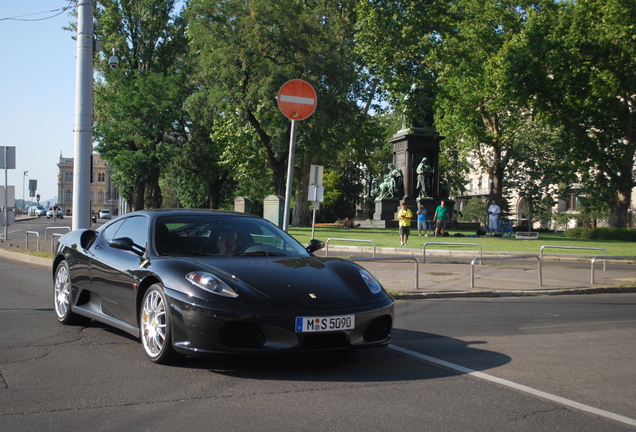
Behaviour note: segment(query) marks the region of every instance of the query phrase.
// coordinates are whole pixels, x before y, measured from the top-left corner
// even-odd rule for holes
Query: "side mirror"
[[[134,243],[133,240],[127,237],[123,237],[121,238],[112,239],[109,243],[109,246],[113,248],[123,250],[130,251],[140,256],[144,254],[145,250],[146,249]]]
[[[325,247],[325,243],[322,241],[315,239],[311,239],[306,249],[309,253],[312,253],[321,249]]]

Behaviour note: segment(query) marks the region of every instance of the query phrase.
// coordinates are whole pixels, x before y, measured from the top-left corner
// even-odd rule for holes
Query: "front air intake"
[[[257,349],[263,347],[266,341],[266,337],[260,330],[256,324],[244,322],[231,322],[223,325],[219,331],[219,337],[222,344],[228,348],[241,349]]]
[[[371,321],[364,333],[364,342],[376,342],[384,340],[389,336],[392,326],[392,318],[388,315],[384,315],[376,318]]]

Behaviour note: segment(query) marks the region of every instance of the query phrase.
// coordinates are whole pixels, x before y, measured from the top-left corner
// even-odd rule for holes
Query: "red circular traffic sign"
[[[307,118],[314,112],[317,102],[317,98],[316,93],[310,84],[302,80],[291,80],[284,84],[279,90],[277,99],[279,108],[285,116],[293,120],[302,120]]]

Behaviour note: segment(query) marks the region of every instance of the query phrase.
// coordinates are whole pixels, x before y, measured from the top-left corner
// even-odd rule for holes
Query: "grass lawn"
[[[546,245],[606,248],[608,255],[636,255],[636,245],[632,242],[626,242],[614,240],[584,240],[565,237],[563,233],[539,233],[539,240],[516,240],[514,236],[509,238],[499,237],[432,237],[432,232],[428,231],[429,237],[417,237],[417,229],[411,229],[408,246],[401,246],[397,228],[393,229],[364,228],[346,229],[339,227],[324,227],[316,226],[315,231],[315,238],[324,241],[330,238],[342,238],[347,239],[370,240],[374,241],[378,247],[413,248],[422,248],[425,242],[474,243],[480,243],[484,251],[532,253],[539,253],[541,246]],[[289,233],[302,243],[307,244],[311,238],[312,227],[289,227]],[[548,254],[557,253],[561,254],[566,253],[591,256],[604,254],[599,250],[555,249],[546,248],[543,252]],[[427,249],[459,249],[474,250],[474,246],[463,246],[429,245]],[[331,241],[330,245],[370,246],[372,245],[359,242]],[[450,233],[460,232],[466,236],[474,235],[474,231],[454,231]]]

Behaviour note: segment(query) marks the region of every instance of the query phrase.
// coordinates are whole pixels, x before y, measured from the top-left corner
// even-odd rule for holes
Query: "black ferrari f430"
[[[271,222],[252,215],[208,210],[150,210],[130,213],[112,220],[95,231],[86,229],[76,230],[62,237],[53,261],[54,302],[57,319],[64,324],[86,324],[92,319],[110,325],[140,338],[147,356],[155,363],[170,363],[185,355],[206,356],[226,353],[255,354],[290,352],[298,350],[324,350],[383,347],[390,342],[393,319],[393,302],[376,279],[367,270],[345,259],[316,257],[312,254],[325,244],[313,239],[306,248]]]

